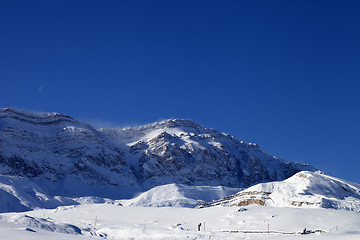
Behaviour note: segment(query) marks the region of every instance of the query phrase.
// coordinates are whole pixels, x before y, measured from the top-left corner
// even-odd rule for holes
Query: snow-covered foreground
[[[0,227],[0,239],[88,239],[217,239],[337,239],[356,240],[360,239],[360,214],[348,211],[325,209],[309,209],[265,207],[257,205],[252,205],[245,208],[233,207],[216,207],[200,209],[183,208],[127,207],[111,204],[90,204],[82,205],[61,207],[51,210],[41,209],[23,213],[7,213],[1,214]],[[309,230],[323,230],[323,233],[314,233],[306,235],[298,234],[305,228]],[[200,232],[198,228],[198,223],[202,223]]]

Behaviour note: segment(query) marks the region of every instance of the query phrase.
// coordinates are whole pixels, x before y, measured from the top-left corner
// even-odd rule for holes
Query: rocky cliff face
[[[124,158],[124,154],[117,146],[110,144],[104,139],[103,135],[86,123],[82,123],[68,116],[56,113],[32,113],[24,111],[6,108],[0,111],[0,174],[5,175],[13,175],[32,178],[40,177],[50,181],[60,181],[64,176],[73,175],[90,183],[110,184],[119,185],[134,185],[136,181],[135,177],[126,164]]]
[[[159,122],[142,126],[122,129],[105,129],[95,130],[91,125],[80,122],[69,116],[56,113],[35,113],[7,108],[0,110],[0,174],[26,177],[32,179],[44,179],[49,182],[58,183],[69,177],[90,185],[112,186],[118,189],[130,189],[134,191],[144,190],[159,185],[171,183],[178,183],[190,185],[221,185],[231,187],[246,187],[258,183],[285,179],[302,170],[316,170],[310,166],[282,160],[274,157],[264,152],[255,144],[251,144],[240,141],[231,136],[212,129],[205,128],[189,120],[178,119]]]

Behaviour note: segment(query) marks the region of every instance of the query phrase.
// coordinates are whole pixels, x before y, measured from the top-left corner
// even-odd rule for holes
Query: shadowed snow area
[[[220,186],[216,187],[212,186],[190,186],[179,184],[170,184],[156,187],[143,193],[132,199],[123,200],[104,198],[95,196],[77,197],[72,197],[55,196],[48,194],[49,190],[46,191],[27,178],[7,176],[0,176],[0,212],[20,212],[40,208],[54,208],[61,206],[81,204],[102,203],[106,203],[121,204],[127,206],[167,207],[171,206],[176,207],[194,207],[198,204],[204,201],[212,201],[238,192],[241,189],[235,188],[229,188]],[[79,185],[79,189],[84,186]],[[75,181],[71,184],[76,185]]]

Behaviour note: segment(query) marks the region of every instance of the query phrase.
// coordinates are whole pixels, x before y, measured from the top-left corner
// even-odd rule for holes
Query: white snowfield
[[[278,239],[283,240],[293,239],[360,240],[360,214],[354,212],[341,210],[267,207],[256,205],[252,205],[245,207],[224,207],[220,206],[200,209],[173,207],[158,208],[154,207],[128,207],[111,204],[90,204],[84,205],[61,207],[50,210],[41,209],[22,213],[7,213],[1,214],[0,227],[0,239],[32,240],[55,239],[181,239]],[[308,234],[301,235],[305,228]]]

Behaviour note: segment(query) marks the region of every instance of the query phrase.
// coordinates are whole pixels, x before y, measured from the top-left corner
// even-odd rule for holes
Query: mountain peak
[[[140,130],[150,129],[157,128],[190,128],[198,130],[205,129],[205,128],[198,124],[193,121],[194,120],[188,119],[168,119],[164,120],[148,124],[136,127],[137,128]]]
[[[165,119],[167,120],[163,120],[159,122],[156,123],[162,124],[179,125],[199,125],[192,120],[190,119]]]

